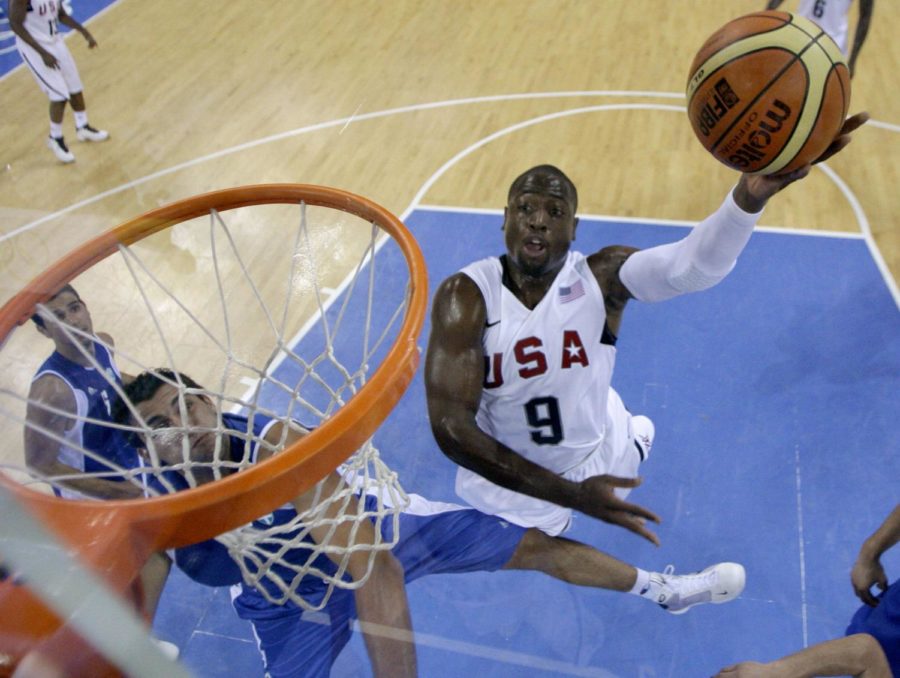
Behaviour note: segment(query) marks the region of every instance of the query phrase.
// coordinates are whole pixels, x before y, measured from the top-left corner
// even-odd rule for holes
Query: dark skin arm
[[[97,47],[97,42],[89,31],[80,23],[68,14],[61,5],[58,11],[59,22],[79,32],[87,42],[90,49]]]
[[[660,522],[655,514],[641,506],[623,501],[613,494],[614,487],[636,487],[641,480],[599,475],[576,484],[528,460],[482,431],[475,420],[481,397],[484,374],[484,362],[481,340],[486,314],[484,301],[476,285],[466,276],[457,273],[439,287],[433,300],[432,329],[426,357],[425,378],[429,416],[437,443],[450,459],[500,486],[582,512],[587,515],[624,527],[658,545],[658,538],[645,527],[646,521]]]
[[[36,50],[43,60],[46,66],[57,69],[58,65],[56,58],[44,49],[31,35],[24,26],[24,22],[27,14],[27,0],[10,0],[9,5],[9,19],[10,29],[22,40],[31,47]]]

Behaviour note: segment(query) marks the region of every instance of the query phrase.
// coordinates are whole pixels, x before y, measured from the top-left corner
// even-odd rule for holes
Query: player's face
[[[556,271],[561,265],[575,236],[577,221],[574,212],[574,200],[568,185],[557,176],[549,173],[535,173],[525,178],[511,195],[505,211],[504,232],[508,254],[514,265],[527,275],[537,277]]]
[[[57,350],[64,354],[81,353],[75,345],[76,342],[93,354],[93,328],[90,314],[85,303],[70,291],[64,291],[44,304],[56,319],[44,318],[44,327],[39,327],[39,331],[53,341]],[[64,324],[72,335],[72,340],[67,336],[62,326]],[[85,337],[72,332],[73,329],[85,334]]]
[[[151,398],[137,404],[136,409],[152,432],[150,436],[161,461],[167,464],[178,464],[184,462],[183,441],[187,440],[190,460],[199,463],[207,463],[214,460],[216,443],[217,414],[214,404],[204,395],[187,393],[180,397],[178,389],[168,384],[162,384]],[[222,437],[223,445],[228,437]],[[149,445],[145,435],[145,445]]]

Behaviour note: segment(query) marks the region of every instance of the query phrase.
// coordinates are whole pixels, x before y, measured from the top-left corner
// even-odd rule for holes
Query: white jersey
[[[606,329],[606,311],[601,291],[582,253],[570,252],[559,274],[537,307],[529,311],[503,283],[503,260],[489,257],[461,270],[477,284],[486,303],[486,325],[482,341],[487,371],[476,421],[482,430],[532,461],[576,483],[595,475],[610,474],[622,477],[636,477],[640,459],[635,450],[631,418],[618,394],[610,387],[615,355],[614,338]],[[501,487],[462,466],[457,471],[456,492],[464,501],[482,512],[498,516],[518,526],[535,527],[556,536],[570,527],[573,510]],[[615,494],[624,500],[630,490],[618,487]]]
[[[58,25],[59,8],[62,0],[27,0],[27,10],[24,23],[24,27],[34,39],[41,43],[53,43],[60,40]]]
[[[604,437],[606,404],[615,358],[614,338],[605,329],[606,314],[602,293],[584,255],[570,251],[563,266],[542,300],[533,310],[526,308],[503,283],[502,260],[494,257],[475,262],[462,270],[481,290],[487,309],[483,346],[487,369],[477,420],[482,430],[528,459],[558,473],[563,473],[583,462],[597,447]]]
[[[849,13],[852,0],[800,0],[797,13],[813,21],[823,29],[833,39],[844,54],[848,53],[848,46],[847,42]]]

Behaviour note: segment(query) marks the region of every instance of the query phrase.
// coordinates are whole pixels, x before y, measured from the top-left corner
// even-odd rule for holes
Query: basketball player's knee
[[[554,538],[537,528],[530,528],[525,533],[508,562],[504,565],[503,569],[536,570],[540,570],[553,546]]]

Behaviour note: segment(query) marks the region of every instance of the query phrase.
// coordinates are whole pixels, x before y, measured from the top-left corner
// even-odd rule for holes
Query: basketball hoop
[[[129,591],[141,566],[152,553],[209,539],[247,524],[310,488],[360,449],[373,448],[370,439],[404,393],[419,363],[418,339],[427,305],[427,271],[418,245],[402,223],[388,211],[365,198],[332,188],[293,184],[269,184],[228,189],[196,196],[151,211],[90,241],[48,268],[0,310],[0,356],[18,363],[19,346],[34,343],[45,358],[51,345],[12,336],[33,333],[24,323],[63,287],[74,280],[94,315],[96,326],[117,336],[116,360],[124,373],[165,366],[192,375],[210,365],[211,373],[203,377],[219,408],[272,414],[277,407],[265,401],[267,389],[288,402],[288,417],[311,416],[312,430],[304,438],[260,463],[241,466],[238,472],[182,491],[128,500],[61,499],[28,486],[38,483],[57,485],[65,481],[38,476],[20,459],[7,459],[0,477],[3,488],[45,524],[71,550],[119,592]],[[0,651],[15,658],[59,627],[60,621],[25,588],[7,580],[0,585]],[[0,386],[0,413],[6,416],[7,440],[16,440],[15,428],[29,425],[22,414],[29,388],[21,382]],[[298,225],[287,234],[266,234],[274,218],[299,210]],[[255,322],[272,341],[250,341],[239,347],[238,330]],[[351,336],[347,352],[361,364],[348,366],[335,335],[346,327]],[[316,357],[312,360],[296,347],[315,334]],[[375,460],[387,485],[396,481],[371,451],[362,466]],[[122,340],[123,328],[145,327],[142,339]],[[203,352],[183,344],[197,341],[222,359],[197,358]],[[264,290],[272,278],[284,278],[282,292]],[[195,266],[192,277],[173,271],[187,255],[185,267]],[[135,484],[141,476],[132,469],[117,469]],[[155,351],[144,344],[154,337],[162,344]],[[260,355],[250,355],[263,343],[269,344]],[[338,271],[325,273],[326,265],[337,264]],[[353,313],[362,319],[351,329]],[[220,316],[203,317],[220,307]],[[98,297],[112,300],[104,309]],[[116,321],[119,306],[126,320]],[[284,376],[297,369],[301,377]]]

